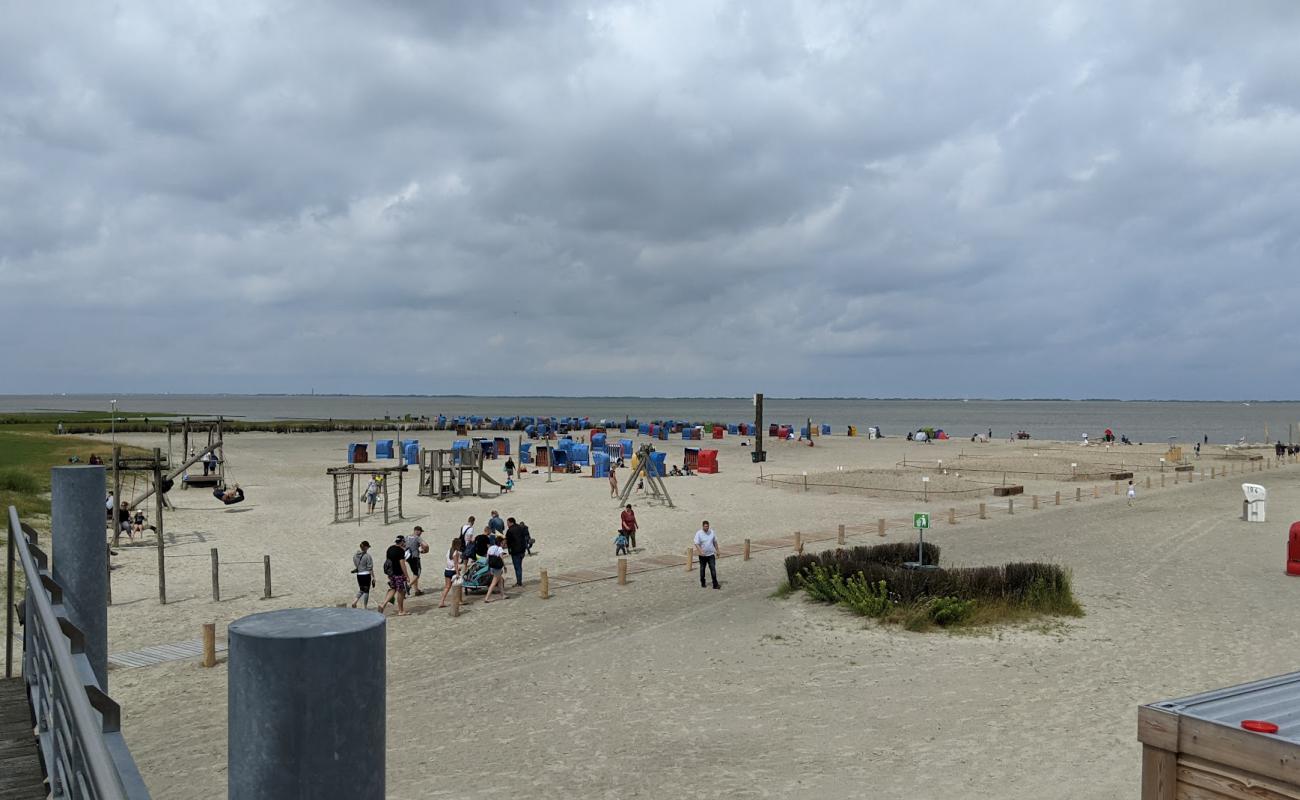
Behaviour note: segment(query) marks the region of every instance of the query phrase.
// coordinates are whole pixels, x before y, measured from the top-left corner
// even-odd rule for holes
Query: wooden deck
[[[25,682],[20,678],[0,680],[0,800],[43,800],[47,795],[27,700]]]

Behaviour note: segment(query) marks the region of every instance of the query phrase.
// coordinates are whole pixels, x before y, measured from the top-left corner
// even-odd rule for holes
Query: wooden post
[[[1099,498],[1099,487],[1096,485],[1094,485],[1092,495],[1094,499]]]
[[[1145,487],[1147,490],[1151,489],[1152,484],[1151,481],[1151,476],[1146,476]]]
[[[986,502],[980,502],[979,507],[978,518],[982,520],[987,518],[986,515]]]
[[[1014,512],[1014,499],[1009,497],[1007,503],[1008,514],[1013,516]]]
[[[212,598],[213,602],[220,602],[219,574],[219,556],[217,548],[210,548],[211,574],[211,580]]]
[[[1061,494],[1058,489],[1055,493],[1055,505],[1061,505]]]
[[[618,558],[617,570],[618,568],[618,585],[626,585],[627,581],[627,561],[626,557]]]
[[[1210,479],[1213,480],[1216,478],[1216,468],[1212,466],[1210,472]]]
[[[452,605],[451,616],[454,618],[459,617],[461,612],[461,605],[463,601],[463,586],[460,584],[456,584],[452,593]]]
[[[1082,491],[1081,487],[1076,487],[1076,502],[1081,501],[1082,497]]]
[[[751,554],[751,544],[750,539],[746,538],[743,545],[743,560],[746,561],[750,560]]]
[[[1031,502],[1031,508],[1034,510],[1038,510],[1039,506],[1039,498],[1037,494],[1032,495]]]
[[[112,598],[111,573],[112,566],[111,561],[112,549],[111,544],[106,542],[105,546],[106,550],[106,604],[111,606],[113,602]]]
[[[548,570],[542,569],[539,573],[540,580],[539,585],[539,594],[541,599],[550,599],[549,581]]]
[[[846,536],[845,525],[839,524],[837,532],[837,544],[843,546],[846,542]]]
[[[956,524],[956,514],[955,507],[950,507],[948,510],[948,524],[952,525]]]
[[[878,535],[882,537],[886,535],[886,520],[883,518],[878,518]]]
[[[264,594],[263,599],[271,599],[272,595],[271,568],[271,559],[269,555],[264,555]]]
[[[201,663],[203,667],[208,668],[214,667],[216,663],[215,646],[215,623],[204,623],[202,629],[202,640],[203,650]]]
[[[1164,488],[1166,484],[1165,474],[1162,472],[1160,476],[1160,484],[1161,488]]]
[[[1180,482],[1180,477],[1181,473],[1176,472],[1174,473],[1175,477],[1175,485],[1178,485]]]
[[[119,519],[119,510],[121,506],[121,484],[119,468],[119,463],[121,455],[121,446],[114,446],[112,451],[113,459],[113,505],[110,523],[113,531],[112,542],[114,547],[118,546],[120,537],[121,527]]]
[[[1113,495],[1120,495],[1120,485],[1119,481],[1115,481],[1113,488]]]
[[[688,573],[692,572],[694,548],[688,547],[685,552],[685,571]]]
[[[166,604],[165,556],[163,507],[163,492],[159,490],[154,492],[155,502],[155,523],[157,542],[158,581],[159,595],[160,604]],[[153,469],[154,485],[160,490],[162,485],[161,456],[161,448],[154,448],[153,452],[154,458]]]
[[[802,553],[803,547],[801,532],[797,531],[794,533],[793,548],[796,553]]]

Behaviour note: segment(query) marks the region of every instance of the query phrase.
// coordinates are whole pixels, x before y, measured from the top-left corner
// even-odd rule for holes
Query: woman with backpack
[[[491,580],[483,603],[492,602],[491,598],[494,587],[499,589],[501,600],[508,599],[504,593],[504,579],[503,575],[505,566],[504,557],[506,551],[500,546],[500,537],[493,537],[492,542],[489,546],[487,553],[487,563],[491,576]]]
[[[447,552],[444,572],[445,586],[439,602],[439,608],[446,607],[447,599],[453,587],[456,576],[460,569],[463,541],[460,536],[454,536],[451,541]]]

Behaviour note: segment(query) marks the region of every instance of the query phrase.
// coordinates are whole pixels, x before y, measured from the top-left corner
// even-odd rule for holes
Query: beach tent
[[[857,433],[857,428],[853,425],[848,425],[847,428],[847,435],[850,437],[856,437]]]
[[[404,460],[409,464],[418,464],[419,460],[419,444],[418,440],[403,440],[402,445],[402,449]]]
[[[590,461],[589,449],[587,445],[575,443],[567,451],[571,462],[581,466],[586,466]]]
[[[390,439],[376,441],[376,458],[385,458],[389,459],[394,458],[394,440]]]
[[[596,432],[591,435],[590,439],[590,443],[593,448],[602,449],[605,447],[607,436],[605,432]]]
[[[724,427],[718,426],[713,428],[712,435],[712,439],[723,439],[725,432]]]
[[[566,469],[571,462],[568,451],[557,448],[551,452],[552,465],[553,469]]]
[[[716,474],[718,471],[718,451],[713,449],[699,450],[697,471],[702,474]]]
[[[538,467],[549,467],[552,448],[546,445],[539,445],[536,449],[535,458],[535,462]]]
[[[668,426],[661,426],[658,430],[658,439],[663,440],[667,440],[668,438],[669,430]]]
[[[810,438],[810,430],[807,426],[799,428],[799,437],[806,439]]]
[[[740,426],[733,424],[729,424],[727,427],[727,433],[734,435],[738,435],[740,432]]]
[[[368,445],[364,443],[351,443],[348,448],[348,464],[359,463],[366,463],[369,461],[368,454]]]
[[[508,437],[495,437],[494,440],[495,451],[498,456],[507,456],[511,454],[510,441]]]
[[[775,430],[770,432],[770,435],[773,435],[782,440],[786,439],[790,433],[790,426],[780,426],[778,427],[774,425]]]
[[[697,468],[700,449],[693,447],[686,447],[684,451],[683,463],[685,467],[693,470]]]
[[[529,442],[521,442],[520,447],[519,458],[520,464],[526,464],[531,463],[531,450],[532,444]]]
[[[638,426],[638,435],[650,435],[652,432],[652,425],[643,423]]]
[[[666,476],[666,459],[667,453],[662,451],[656,451],[651,454],[651,462],[647,469],[651,475],[661,477]]]
[[[631,459],[633,455],[633,449],[634,443],[632,439],[619,439],[619,445],[621,449],[621,457],[624,459]]]
[[[770,423],[768,433],[769,437],[775,437],[784,438],[784,435],[780,434],[780,430],[779,426],[775,423]]]
[[[831,426],[828,424],[822,424],[820,427],[820,435],[827,436],[832,434]]]
[[[597,451],[592,454],[591,468],[593,477],[597,478],[608,477],[610,461],[607,453]]]

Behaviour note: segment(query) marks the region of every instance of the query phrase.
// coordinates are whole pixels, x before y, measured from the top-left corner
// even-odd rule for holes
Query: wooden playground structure
[[[418,494],[439,499],[458,497],[482,496],[483,482],[487,482],[498,487],[499,493],[505,487],[486,473],[484,453],[475,447],[454,450],[438,449],[421,449],[419,461],[420,479]]]
[[[334,501],[334,522],[360,521],[362,515],[358,506],[362,500],[358,492],[358,476],[365,476],[367,484],[371,478],[379,478],[379,490],[377,499],[382,502],[384,525],[403,519],[403,476],[405,466],[368,466],[351,464],[346,466],[328,468],[326,473],[332,477]]]
[[[651,455],[656,451],[652,444],[642,444],[634,457],[634,465],[628,476],[619,496],[619,505],[626,504],[639,478],[644,479],[648,497],[666,503],[671,509],[674,505],[661,474],[651,466],[655,463]]]
[[[181,437],[181,463],[167,478],[172,479],[185,472],[192,466],[203,461],[204,455],[211,454],[215,457],[215,471],[201,475],[185,475],[182,481],[183,490],[193,486],[210,489],[224,488],[226,484],[226,456],[223,444],[223,418],[212,420],[193,420],[186,418],[179,422],[168,422],[168,462],[172,461],[173,436],[178,433]],[[200,434],[206,434],[206,446],[191,453],[191,434],[194,434],[194,443],[198,443]]]

